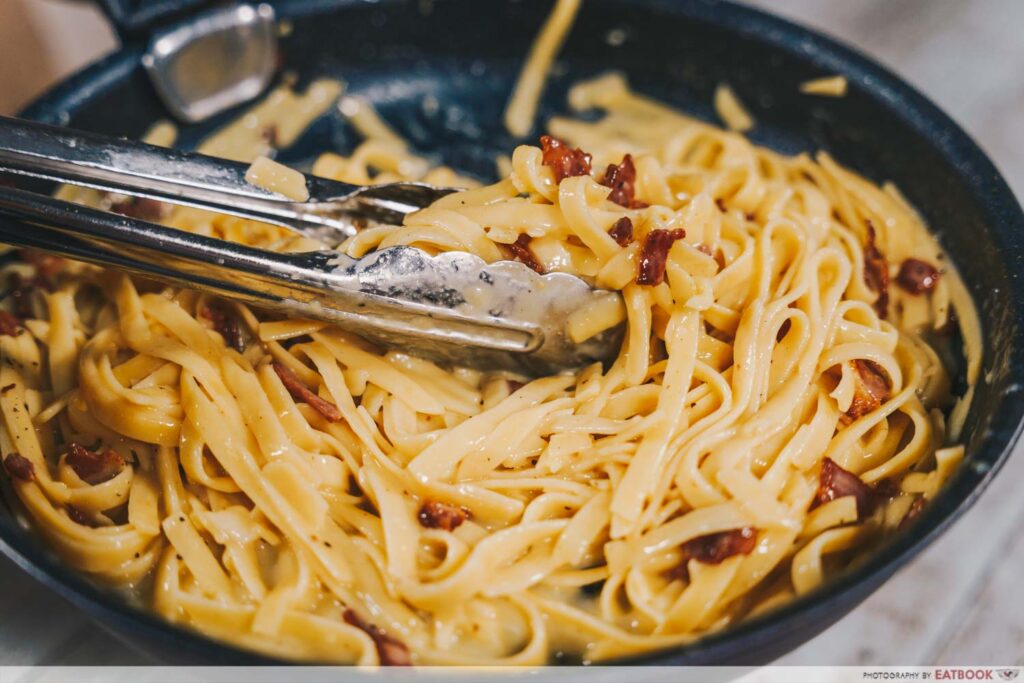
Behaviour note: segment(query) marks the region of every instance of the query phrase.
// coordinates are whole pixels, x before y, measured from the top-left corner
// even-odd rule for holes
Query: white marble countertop
[[[1024,665],[1024,584],[1018,577],[1024,562],[1024,500],[1017,483],[1024,480],[1024,454],[1016,453],[975,507],[944,536],[847,617],[777,663],[789,665]],[[936,101],[976,137],[1004,173],[1019,196],[1024,195],[1024,133],[1019,131],[1024,115],[1024,0],[757,0],[753,3],[841,37],[889,66]],[[61,599],[42,588],[6,560],[0,559],[0,664],[143,664],[148,660],[119,644]],[[50,8],[45,14],[46,22],[62,23],[68,15]],[[108,37],[97,30],[95,44],[103,46]],[[7,82],[0,54],[0,83]],[[5,39],[0,25],[0,53]]]

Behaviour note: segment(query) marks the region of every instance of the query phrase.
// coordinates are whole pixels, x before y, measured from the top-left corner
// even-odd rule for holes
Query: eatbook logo
[[[1006,667],[1002,668],[986,667],[959,667],[955,668],[937,668],[930,672],[924,671],[923,679],[933,679],[937,681],[979,681],[992,680],[1015,681],[1019,676],[1021,667]]]

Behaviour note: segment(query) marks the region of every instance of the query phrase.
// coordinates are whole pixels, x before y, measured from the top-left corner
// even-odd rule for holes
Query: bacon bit
[[[92,451],[78,443],[72,442],[69,446],[66,462],[82,480],[94,485],[110,480],[124,469],[125,465],[124,460],[118,452],[110,448],[97,452]]]
[[[780,327],[776,335],[776,341],[779,342],[784,338],[791,328],[791,319],[787,318]]]
[[[641,248],[636,283],[640,285],[657,285],[663,282],[666,268],[667,257],[670,249],[674,242],[685,237],[685,231],[681,229],[673,229],[671,230],[653,230],[647,234]]]
[[[855,359],[850,363],[857,379],[855,386],[853,398],[849,407],[843,416],[844,423],[849,423],[876,409],[890,397],[890,391],[887,374],[876,362],[864,359]]]
[[[504,245],[512,255],[515,260],[522,262],[537,273],[544,274],[544,269],[528,246],[532,239],[528,234],[522,232],[513,244]]]
[[[457,507],[446,503],[435,501],[425,501],[418,511],[418,521],[423,527],[434,529],[439,528],[449,532],[453,531],[471,516],[470,510],[461,506]]]
[[[207,306],[201,315],[211,321],[215,331],[220,334],[229,347],[241,353],[245,351],[245,342],[239,322],[235,315],[230,311],[218,306]]]
[[[3,462],[4,468],[11,477],[27,482],[35,479],[34,467],[32,462],[18,453],[10,453],[4,458]]]
[[[756,530],[750,526],[701,536],[681,544],[684,553],[700,562],[708,564],[719,564],[726,559],[737,554],[749,555],[756,546]]]
[[[886,258],[876,247],[876,230],[869,219],[867,223],[867,241],[864,248],[864,273],[865,281],[872,290],[878,294],[874,307],[879,316],[884,319],[887,313],[888,303],[889,270]]]
[[[600,184],[610,188],[611,192],[607,195],[607,199],[623,207],[634,209],[645,208],[649,204],[635,199],[635,192],[636,170],[631,155],[627,153],[619,165],[609,164],[606,170],[605,175]]]
[[[72,505],[66,505],[66,512],[71,520],[80,525],[93,527],[94,525],[84,512]]]
[[[899,523],[897,529],[901,531],[908,526],[919,516],[926,506],[927,501],[923,496],[919,496],[914,499],[903,518]]]
[[[725,213],[727,212],[727,208],[725,203],[722,198],[715,198],[715,203],[720,212]]]
[[[574,150],[569,149],[563,142],[550,136],[545,135],[540,138],[542,150],[542,163],[552,169],[557,184],[561,183],[565,178],[590,174],[592,157],[578,148]]]
[[[37,274],[47,279],[51,279],[61,272],[65,266],[67,262],[64,258],[33,249],[26,248],[17,250],[17,255],[22,261],[35,267]]]
[[[721,532],[713,533],[691,539],[680,546],[682,558],[679,564],[667,573],[669,579],[682,579],[689,582],[688,562],[692,559],[705,564],[719,564],[730,557],[740,554],[749,555],[756,546],[756,529],[749,527],[742,527]]]
[[[919,295],[932,290],[936,286],[941,275],[939,270],[927,262],[913,258],[907,258],[901,265],[896,280],[900,287],[912,294]]]
[[[0,390],[0,395],[6,394],[8,391],[13,390],[16,386],[16,384],[12,383],[1,387]]]
[[[381,664],[385,666],[412,666],[412,661],[410,653],[406,645],[375,625],[365,621],[351,608],[345,610],[343,617],[346,623],[362,630],[368,634],[374,642]]]
[[[0,310],[0,336],[18,336],[24,329],[19,318],[7,311]]]
[[[863,519],[871,515],[877,505],[879,496],[878,492],[863,481],[856,475],[846,470],[837,464],[827,456],[823,461],[821,472],[819,478],[819,486],[811,506],[812,509],[831,501],[848,496],[855,496],[856,504],[859,519]]]
[[[615,222],[607,232],[621,247],[625,247],[633,241],[633,225],[630,217],[622,217]]]
[[[325,400],[306,387],[292,370],[276,361],[271,364],[276,373],[288,391],[295,400],[307,403],[322,416],[330,422],[339,422],[343,417],[337,406]]]
[[[158,221],[165,216],[165,205],[158,201],[149,198],[139,197],[130,197],[113,203],[109,209],[113,212],[128,217],[153,222]]]

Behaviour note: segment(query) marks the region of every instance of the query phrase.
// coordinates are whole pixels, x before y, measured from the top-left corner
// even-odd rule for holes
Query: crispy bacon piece
[[[927,502],[923,496],[919,496],[914,499],[903,518],[898,525],[898,530],[902,530],[911,524],[921,513],[925,507]]]
[[[880,366],[872,361],[864,359],[855,359],[850,362],[856,377],[856,383],[853,398],[849,407],[842,417],[845,423],[851,422],[876,409],[890,397],[890,389],[886,373]]]
[[[221,335],[228,346],[241,353],[245,350],[245,340],[238,319],[230,310],[215,305],[207,306],[203,312],[203,316],[210,320],[215,331]]]
[[[668,253],[674,242],[685,237],[685,231],[681,229],[674,229],[670,230],[653,230],[647,234],[641,247],[636,283],[642,285],[657,285],[663,282],[664,278]]]
[[[876,231],[871,221],[867,221],[867,242],[864,248],[864,273],[865,281],[872,290],[877,293],[878,297],[874,305],[876,311],[880,317],[885,318],[887,313],[888,303],[889,270],[886,258],[878,249],[876,245]]]
[[[7,311],[0,310],[0,336],[18,336],[24,329],[19,318]]]
[[[633,224],[630,218],[625,216],[618,219],[607,232],[620,246],[625,247],[633,241]]]
[[[863,519],[871,515],[879,501],[879,495],[877,491],[863,481],[856,475],[846,470],[829,458],[825,457],[819,477],[819,486],[812,504],[811,509],[828,502],[847,496],[855,496],[858,518]]]
[[[505,246],[512,255],[514,259],[523,263],[538,273],[543,274],[544,270],[543,266],[529,248],[529,244],[532,239],[528,234],[522,232],[514,243],[506,245]]]
[[[78,443],[72,442],[67,453],[66,462],[82,480],[94,485],[110,480],[124,469],[125,464],[124,460],[118,452],[110,448],[95,452]]]
[[[750,526],[701,536],[690,540],[682,545],[683,552],[691,558],[706,564],[718,564],[728,558],[738,554],[750,554],[756,546],[756,530]]]
[[[689,581],[688,561],[692,559],[705,564],[719,564],[730,557],[740,554],[749,555],[756,546],[756,529],[748,526],[735,529],[713,533],[691,539],[680,546],[682,558],[679,564],[668,572],[668,578],[672,579],[677,578]]]
[[[648,206],[646,203],[635,199],[635,192],[636,170],[631,155],[627,153],[620,164],[609,164],[606,170],[604,178],[599,183],[611,189],[607,199],[626,208],[638,209]]]
[[[343,617],[347,623],[360,629],[367,633],[374,642],[376,647],[381,664],[385,666],[412,666],[412,661],[410,653],[406,645],[375,625],[365,621],[351,608],[345,610]]]
[[[53,278],[62,271],[67,262],[64,258],[33,249],[26,248],[17,250],[18,257],[23,261],[35,267],[37,275],[41,276],[49,280]]]
[[[115,213],[128,217],[151,222],[156,222],[165,216],[165,205],[161,202],[149,198],[137,197],[131,197],[114,202],[109,209]]]
[[[939,270],[927,262],[913,258],[907,258],[901,265],[896,280],[900,287],[912,294],[919,295],[932,290],[936,286],[941,275]]]
[[[419,523],[424,527],[433,529],[438,528],[451,532],[472,516],[470,511],[463,506],[455,506],[441,502],[428,500],[422,504],[417,515]]]
[[[339,422],[343,417],[338,407],[322,398],[305,386],[294,372],[286,366],[276,361],[271,364],[276,373],[288,391],[295,400],[307,403],[322,416],[330,422]]]
[[[561,140],[545,135],[540,138],[542,153],[542,163],[552,169],[557,183],[561,183],[565,178],[590,174],[592,157],[578,148],[573,150],[568,147]]]
[[[11,477],[27,482],[35,479],[34,467],[32,462],[18,453],[11,453],[4,457],[3,463],[4,468]]]

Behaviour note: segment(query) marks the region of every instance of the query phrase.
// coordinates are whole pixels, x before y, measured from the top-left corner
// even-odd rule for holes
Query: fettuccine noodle
[[[606,112],[597,122],[557,117],[546,126],[553,136],[594,156],[591,165],[560,178],[542,148],[524,144],[512,152],[509,176],[483,187],[446,169],[432,169],[362,102],[348,102],[367,138],[350,155],[326,154],[313,166],[318,174],[358,184],[408,178],[473,187],[408,217],[404,225],[368,229],[341,246],[353,256],[391,245],[473,252],[488,261],[529,256],[541,270],[577,273],[602,288],[621,293],[570,321],[580,339],[624,321],[627,339],[616,361],[536,379],[438,366],[399,349],[380,349],[323,322],[277,319],[258,310],[80,264],[65,264],[50,292],[32,291],[18,330],[0,337],[0,445],[14,490],[35,527],[71,565],[101,581],[130,588],[165,619],[246,647],[287,658],[350,663],[511,664],[602,660],[687,643],[815,589],[909,520],[955,471],[964,449],[956,443],[969,399],[954,396],[941,339],[958,323],[966,351],[968,388],[977,380],[981,345],[977,317],[956,272],[899,192],[859,177],[826,155],[785,157],[631,92],[621,76],[608,75],[573,88],[570,106]],[[299,250],[316,246],[281,229],[187,208],[163,209],[152,217],[170,226],[270,249]],[[901,283],[907,258],[934,264],[942,273],[917,294],[894,282],[879,291],[868,266],[874,257]],[[235,127],[206,146],[249,161],[268,153],[267,138]],[[635,182],[612,202],[605,165],[623,171],[625,153],[635,166]],[[288,132],[293,108],[278,106],[247,125]],[[668,236],[661,281],[647,272],[647,248]],[[99,206],[117,200],[86,190],[63,190],[65,196]],[[18,262],[2,274],[33,277],[33,266]]]

